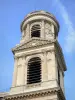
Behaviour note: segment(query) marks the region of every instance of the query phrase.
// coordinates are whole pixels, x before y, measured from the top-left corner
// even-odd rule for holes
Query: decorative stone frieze
[[[61,89],[59,88],[54,88],[50,90],[40,91],[33,93],[35,92],[31,93],[26,93],[28,94],[23,93],[14,95],[5,96],[4,99],[5,100],[20,100],[18,99],[22,100],[20,99],[24,100],[27,99],[25,100],[30,100],[28,99],[33,100],[33,98],[36,99],[37,97],[37,100],[40,98],[42,99],[40,100],[43,100],[42,97],[46,97],[47,99],[48,96],[57,95],[59,96],[57,97],[63,100],[65,100],[65,98]],[[55,100],[54,98],[53,100]],[[56,98],[56,100],[57,100],[57,99]]]
[[[26,43],[24,43],[20,45],[19,45],[12,49],[13,52],[16,51],[29,48],[34,47],[35,47],[39,46],[37,47],[41,46],[53,43],[55,42],[55,40],[51,41],[46,40],[34,39],[36,38],[32,39]],[[35,44],[35,45],[32,44],[36,43]]]

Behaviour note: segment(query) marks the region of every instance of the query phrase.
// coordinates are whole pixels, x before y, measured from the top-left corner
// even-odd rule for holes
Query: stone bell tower
[[[59,25],[55,17],[51,14],[47,12],[43,11],[36,11],[27,15],[23,21],[21,25],[21,29],[22,35],[21,39],[20,44],[13,48],[12,51],[14,55],[14,69],[12,86],[9,93],[5,97],[6,100],[12,99],[13,100],[51,100],[65,100],[64,87],[64,71],[66,71],[66,67],[61,48],[57,40],[59,29]]]

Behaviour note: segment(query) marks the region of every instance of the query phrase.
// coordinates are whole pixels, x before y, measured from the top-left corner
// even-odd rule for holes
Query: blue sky
[[[75,100],[75,77],[75,57],[75,10],[75,0],[0,0],[0,91],[8,91],[10,89],[12,82],[12,77],[14,65],[14,61],[12,51],[11,53],[11,48],[13,47],[20,42],[21,35],[20,26],[20,25],[24,18],[26,14],[27,14],[33,11],[38,10],[43,10],[48,11],[56,16],[57,19],[60,25],[60,30],[58,38],[58,40],[63,50],[64,55],[67,67],[68,70],[65,73],[65,90],[66,100]]]

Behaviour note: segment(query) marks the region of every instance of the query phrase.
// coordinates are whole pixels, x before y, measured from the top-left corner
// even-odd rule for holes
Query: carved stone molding
[[[54,43],[56,40],[51,40],[53,41],[49,40],[51,41],[47,40],[36,39],[34,38],[32,39],[26,43],[21,44],[12,49],[13,54],[15,50],[16,51],[17,51],[29,48],[33,48],[36,47],[36,48],[40,46],[44,46],[45,45]],[[35,45],[32,44],[36,43],[35,44]]]
[[[18,94],[10,95],[4,97],[5,100],[16,100],[21,99],[19,100],[23,99],[22,100],[35,98],[47,96],[49,96],[53,94],[57,94],[61,99],[62,97],[62,100],[66,100],[65,99],[64,95],[61,89],[59,88],[52,88],[54,89],[40,91],[38,92],[27,93],[26,95],[26,93],[22,93]]]

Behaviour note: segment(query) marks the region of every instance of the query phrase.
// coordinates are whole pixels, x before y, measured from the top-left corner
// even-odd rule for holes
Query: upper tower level
[[[56,38],[58,35],[59,29],[59,25],[55,17],[51,14],[47,12],[43,11],[36,11],[34,12],[33,12],[27,15],[23,21],[21,25],[21,29],[22,35],[21,42],[23,42],[31,39],[32,38],[37,38],[46,39],[47,40],[56,39]]]

